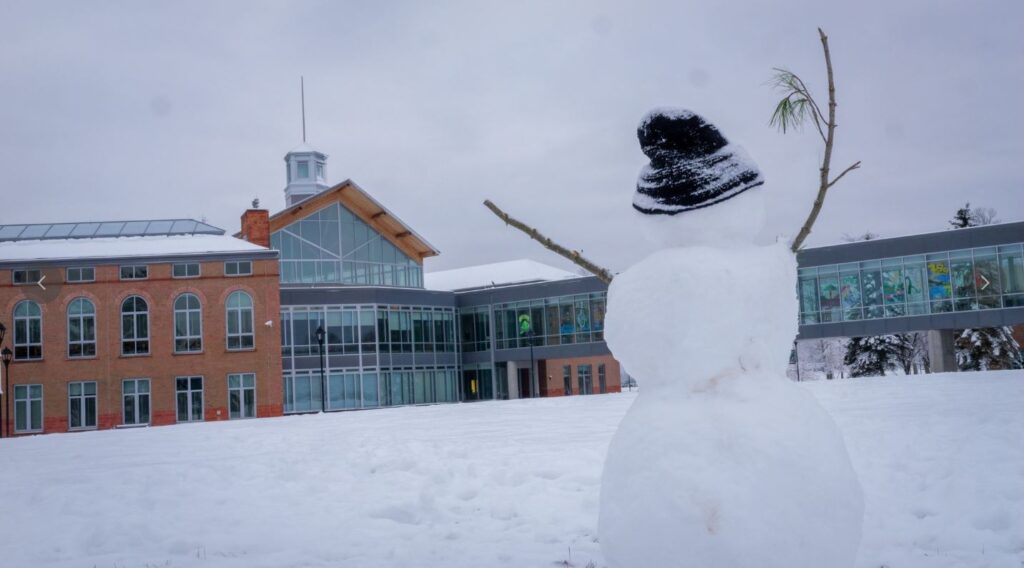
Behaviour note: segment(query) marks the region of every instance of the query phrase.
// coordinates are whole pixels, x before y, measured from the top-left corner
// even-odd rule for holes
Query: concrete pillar
[[[520,398],[518,378],[518,367],[517,363],[513,361],[509,361],[507,364],[507,375],[509,399],[516,399]]]
[[[955,358],[954,349],[955,334],[954,330],[929,330],[927,335],[930,370],[933,373],[954,372],[958,370]]]

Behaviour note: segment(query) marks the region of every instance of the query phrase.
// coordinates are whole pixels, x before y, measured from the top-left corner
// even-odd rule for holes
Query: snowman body
[[[616,277],[610,289],[605,337],[612,352],[641,386],[639,395],[621,423],[610,445],[602,480],[599,537],[608,565],[616,568],[638,566],[840,568],[853,565],[860,538],[862,510],[861,491],[836,425],[810,394],[784,376],[789,348],[796,331],[795,262],[785,245],[723,249],[705,246],[661,250]]]
[[[807,391],[784,376],[791,347],[797,331],[796,262],[788,247],[780,243],[761,246],[754,243],[764,221],[763,180],[741,149],[727,142],[713,126],[691,112],[671,109],[652,112],[641,124],[638,135],[651,164],[642,171],[633,207],[643,215],[641,227],[663,248],[616,276],[609,288],[604,336],[613,355],[640,384],[640,392],[611,441],[603,472],[600,501],[599,540],[608,565],[614,568],[667,567],[724,568],[841,568],[853,566],[860,540],[863,509],[862,493],[840,433],[833,420]]]

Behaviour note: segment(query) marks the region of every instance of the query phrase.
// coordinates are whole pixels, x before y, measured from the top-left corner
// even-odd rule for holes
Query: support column
[[[958,371],[958,367],[956,363],[954,351],[954,345],[955,339],[954,330],[929,330],[927,335],[930,370],[933,373],[952,372]]]
[[[508,387],[509,399],[520,399],[518,373],[518,364],[514,361],[507,361],[507,374],[506,379],[508,383]]]

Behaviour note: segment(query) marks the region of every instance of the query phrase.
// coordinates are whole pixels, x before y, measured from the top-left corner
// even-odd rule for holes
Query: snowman
[[[599,540],[608,565],[614,568],[721,567],[843,568],[853,566],[860,540],[863,509],[862,492],[836,424],[811,395],[784,375],[791,346],[797,331],[796,267],[794,256],[784,242],[760,246],[754,242],[764,223],[764,182],[756,166],[739,146],[729,143],[715,126],[686,109],[658,109],[645,116],[638,129],[639,141],[650,163],[641,170],[633,204],[648,235],[661,249],[615,277],[609,288],[605,330],[608,347],[642,389],[610,443],[603,474],[600,501]]]

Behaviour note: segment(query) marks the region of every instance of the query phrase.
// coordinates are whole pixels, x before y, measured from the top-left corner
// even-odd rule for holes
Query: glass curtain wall
[[[458,375],[456,367],[422,367],[367,369],[330,369],[325,372],[327,392],[327,409],[331,411],[406,405],[458,402]],[[321,379],[319,370],[286,372],[284,378],[284,413],[315,412],[321,410]]]
[[[1021,243],[921,255],[907,256],[836,265],[801,268],[798,275],[798,288],[801,324],[810,324],[919,315],[1024,306],[1024,250]]]
[[[459,313],[461,340],[461,347],[463,352],[471,352],[486,351],[490,349],[490,306],[477,306],[472,308],[460,309]]]
[[[325,354],[392,353],[456,353],[455,326],[455,313],[453,308],[418,306],[302,306],[283,309],[281,313],[281,328],[282,353],[285,357],[318,355],[318,345],[316,341],[316,329],[323,324],[325,331]]]
[[[606,307],[606,292],[554,297],[494,305],[496,349],[508,349],[522,347],[597,342],[603,341],[603,332]],[[468,310],[460,310],[461,315]]]
[[[346,208],[338,204],[332,204],[271,234],[271,248],[280,251],[281,283],[313,284],[321,283],[408,287],[423,288],[422,267]]]

